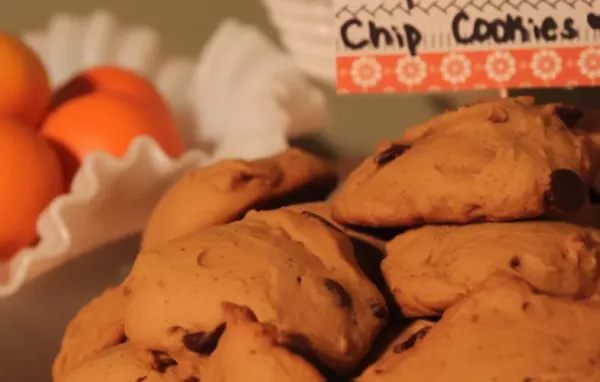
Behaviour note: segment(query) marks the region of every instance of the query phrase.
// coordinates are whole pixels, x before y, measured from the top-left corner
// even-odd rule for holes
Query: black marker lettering
[[[422,39],[422,34],[418,29],[413,26],[409,24],[405,24],[404,28],[405,30],[407,45],[411,56],[417,56],[417,46],[421,43]]]
[[[462,37],[461,30],[461,22],[466,22],[470,20],[470,18],[467,13],[462,9],[453,19],[451,28],[455,41],[459,44],[467,45],[473,42],[474,38],[472,34],[467,37]]]
[[[374,22],[370,21],[369,24],[369,34],[372,45],[376,48],[380,48],[381,37],[383,37],[385,45],[389,45],[393,44],[393,39],[391,34],[389,31],[382,27],[377,26]]]
[[[405,43],[404,42],[404,38],[402,34],[398,29],[396,26],[392,26],[392,28],[391,28],[395,35],[398,43],[398,45],[400,48],[404,48]]]
[[[593,12],[592,12],[587,15],[587,20],[589,27],[593,29],[593,30],[597,30],[600,29],[600,14],[596,14]]]
[[[480,42],[485,41],[491,33],[490,28],[488,24],[485,20],[477,18],[476,17],[474,24],[474,33],[473,35],[475,39],[475,41]]]
[[[523,24],[523,20],[521,16],[513,17],[510,13],[507,17],[507,25],[511,31],[511,35],[509,41],[516,42],[516,41],[527,42],[530,40],[529,32],[528,31]],[[517,38],[517,31],[520,35],[520,39]]]
[[[576,28],[575,30],[574,24],[574,20],[570,17],[565,19],[563,27],[564,29],[561,33],[561,37],[564,39],[568,40],[572,40],[578,38],[579,34],[579,33]]]
[[[541,29],[540,27],[535,24],[533,24],[534,36],[536,40],[540,40],[542,38]],[[531,22],[533,22],[532,20]]]
[[[541,33],[544,40],[549,41],[555,41],[558,39],[557,32],[558,25],[555,20],[551,17],[546,17],[542,23],[541,28]]]
[[[477,43],[488,43],[492,42],[496,44],[519,43],[527,43],[533,41],[555,42],[559,40],[573,40],[579,38],[579,32],[572,17],[568,17],[561,21],[549,16],[538,22],[532,18],[525,19],[521,16],[508,14],[501,18],[472,18],[465,10],[460,10],[454,17],[451,23],[452,34],[456,43],[460,45],[467,45]],[[411,56],[416,56],[423,37],[421,31],[414,25],[407,23],[400,25],[379,25],[374,21],[363,22],[357,18],[353,18],[344,22],[340,28],[340,38],[347,49],[359,50],[371,45],[375,50],[384,47],[396,47],[400,49],[407,49]],[[593,28],[600,28],[600,16],[592,13],[588,15],[588,24]]]
[[[410,24],[404,24],[402,30],[400,27],[393,25],[388,28],[378,25],[373,21],[368,21],[368,37],[357,40],[356,34],[352,34],[355,39],[350,39],[350,28],[357,27],[359,31],[366,32],[362,21],[356,18],[345,21],[340,28],[340,36],[342,41],[347,48],[354,50],[359,50],[369,45],[376,49],[385,46],[391,46],[396,45],[401,49],[407,47],[412,56],[417,55],[417,49],[423,38],[421,33],[417,28]]]
[[[490,24],[490,28],[492,32],[491,35],[492,39],[497,43],[502,43],[507,42],[511,38],[510,33],[505,22],[499,19],[494,19]]]
[[[358,50],[363,48],[369,44],[368,39],[363,39],[356,42],[351,41],[348,35],[350,27],[355,26],[359,28],[364,24],[358,19],[354,18],[346,21],[340,28],[340,32],[341,38],[345,46],[353,50]]]
[[[496,43],[501,44],[511,42],[521,41],[525,42],[529,41],[529,33],[523,24],[523,19],[519,16],[514,16],[507,14],[505,19],[495,18],[490,21],[482,18],[477,18],[474,20],[470,34],[464,33],[465,26],[470,19],[466,12],[460,11],[453,20],[452,25],[452,32],[457,43],[462,44],[470,44],[475,42],[484,43],[492,39]]]

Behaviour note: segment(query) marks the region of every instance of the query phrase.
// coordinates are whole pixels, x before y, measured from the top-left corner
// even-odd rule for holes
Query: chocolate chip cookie
[[[570,107],[571,113],[576,119],[575,129],[583,134],[589,134],[591,138],[597,146],[600,146],[600,109],[582,110],[578,108]]]
[[[595,334],[600,333],[600,302],[597,297],[587,300],[582,300],[538,294],[524,281],[511,278],[493,278],[479,290],[469,295],[445,312],[441,320],[424,334],[416,344],[409,348],[399,347],[393,355],[383,358],[369,367],[357,381],[362,382],[452,382],[456,381],[467,382],[495,381],[499,382],[552,381],[591,382],[600,380],[600,342]]]
[[[458,226],[426,226],[407,231],[394,239],[387,245],[387,256],[382,263],[382,270],[387,283],[404,314],[410,317],[433,316],[441,314],[444,310],[477,288],[488,277],[498,271],[504,271],[527,280],[539,291],[555,296],[587,297],[596,292],[599,275],[597,260],[600,256],[600,231],[562,222],[537,222],[487,223]]]
[[[214,227],[165,243],[155,249],[143,251],[138,257],[127,282],[132,292],[125,313],[125,331],[128,338],[143,349],[165,353],[175,361],[193,356],[200,359],[214,352],[215,339],[222,333],[224,321],[221,304],[225,302],[246,306],[254,312],[260,322],[273,325],[311,353],[325,365],[341,374],[353,368],[368,351],[376,336],[387,321],[387,307],[379,291],[363,273],[356,261],[350,238],[321,221],[287,209],[249,213],[243,220],[222,226]]]
[[[331,203],[327,202],[312,202],[310,203],[305,203],[292,205],[285,207],[293,210],[298,211],[304,215],[316,219],[321,220],[324,224],[329,225],[333,228],[341,231],[352,238],[356,239],[368,244],[384,252],[386,241],[384,238],[365,232],[355,230],[351,227],[346,226],[333,219],[331,209]]]
[[[419,319],[412,322],[393,339],[383,353],[382,358],[394,355],[409,349],[413,347],[422,340],[435,324],[433,321]]]
[[[274,205],[323,199],[337,184],[337,175],[335,169],[320,159],[298,149],[292,148],[278,155],[268,158],[249,162],[240,160],[225,160],[208,167],[191,170],[166,192],[153,211],[143,235],[142,248],[147,249],[166,241],[188,234],[203,228],[226,223],[237,219],[251,208],[268,208]]]
[[[575,120],[559,105],[533,105],[530,100],[518,98],[483,102],[446,113],[422,125],[410,129],[397,141],[381,146],[377,153],[365,160],[332,197],[333,217],[343,223],[376,227],[398,227],[418,225],[425,223],[464,223],[476,221],[502,221],[538,217],[550,211],[569,212],[579,210],[588,202],[588,191],[597,177],[596,148],[588,136],[575,133],[572,128]]]
[[[325,382],[325,378],[308,362],[300,356],[295,354],[282,345],[289,343],[285,333],[280,333],[275,326],[258,322],[253,312],[247,308],[225,303],[224,305],[226,328],[214,352],[210,357],[202,371],[201,381],[254,382]]]
[[[56,381],[83,362],[103,351],[120,343],[125,339],[123,316],[129,293],[126,287],[110,288],[83,307],[68,325],[62,341],[61,348],[53,366],[53,377]]]
[[[105,350],[88,359],[69,372],[59,378],[54,379],[55,382],[160,382],[174,382],[176,381],[146,367],[135,355],[135,351],[130,345],[126,343]]]

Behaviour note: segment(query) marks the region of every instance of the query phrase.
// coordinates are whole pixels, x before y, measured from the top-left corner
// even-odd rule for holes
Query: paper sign
[[[337,86],[340,93],[400,92],[510,88],[593,86],[600,83],[600,0],[413,0],[393,1],[371,0],[333,0],[337,32],[336,44]]]

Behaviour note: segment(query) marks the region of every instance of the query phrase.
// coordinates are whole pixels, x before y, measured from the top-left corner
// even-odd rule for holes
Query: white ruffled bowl
[[[150,79],[171,106],[188,148],[186,154],[175,160],[168,157],[152,139],[145,137],[136,138],[123,158],[115,158],[100,152],[88,155],[74,179],[71,191],[55,199],[41,215],[38,221],[39,242],[35,246],[21,250],[8,262],[0,263],[0,297],[15,293],[25,282],[69,260],[96,247],[141,231],[153,207],[164,191],[189,168],[206,165],[223,158],[239,158],[252,159],[271,155],[287,148],[289,137],[324,127],[330,120],[323,94],[311,85],[290,59],[253,27],[230,20],[221,23],[197,59],[163,56],[159,34],[149,27],[128,27],[120,25],[113,15],[105,11],[97,11],[85,17],[60,13],[54,16],[45,30],[24,33],[23,38],[40,56],[48,70],[53,86],[58,86],[81,70],[95,65],[108,64],[127,68]],[[208,144],[215,149],[210,152],[200,149]]]
[[[315,78],[331,85],[335,84],[335,41],[334,20],[332,0],[261,0],[269,13],[271,21],[278,30],[282,43],[290,52],[296,62],[306,73]]]

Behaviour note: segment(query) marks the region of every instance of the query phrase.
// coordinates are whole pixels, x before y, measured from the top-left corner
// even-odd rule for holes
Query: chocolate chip
[[[531,303],[527,301],[525,302],[523,302],[521,307],[523,311],[527,311],[531,305]]]
[[[351,297],[345,288],[340,284],[336,281],[328,278],[326,278],[323,282],[327,290],[333,295],[336,300],[337,304],[342,308],[350,310],[352,307],[352,301]]]
[[[585,204],[588,191],[578,174],[571,170],[567,169],[559,169],[552,172],[550,176],[550,188],[545,195],[546,202],[560,211],[565,212],[574,212],[580,210]]]
[[[336,226],[328,220],[321,216],[313,213],[309,211],[303,211],[302,210],[301,215],[317,220],[323,224],[324,225],[339,232],[344,233],[340,228]]]
[[[559,105],[554,108],[555,113],[567,127],[571,128],[574,127],[578,120],[582,118],[584,114],[582,110],[578,108],[570,106],[563,105]]]
[[[216,348],[218,342],[225,330],[227,324],[223,323],[216,328],[210,332],[202,332],[190,333],[183,336],[183,343],[186,348],[191,351],[200,354],[204,355],[208,355],[212,353]]]
[[[590,202],[592,205],[596,205],[600,204],[600,193],[594,188],[590,188],[589,191],[589,198]]]
[[[504,123],[508,121],[508,115],[507,111],[503,108],[499,107],[494,107],[489,117],[488,116],[488,120],[494,123]]]
[[[515,256],[511,258],[509,262],[509,266],[514,269],[516,269],[520,267],[521,263],[520,264],[520,259],[516,256]]]
[[[396,345],[392,349],[394,353],[400,353],[414,347],[416,343],[417,343],[425,337],[431,328],[432,327],[424,327],[412,335],[404,342]]]
[[[142,382],[146,380],[147,376],[143,376],[138,378],[137,377],[136,382]]]
[[[369,304],[375,317],[380,319],[384,319],[388,317],[388,312],[386,306],[382,303],[378,301],[374,301]]]
[[[248,182],[254,179],[254,175],[246,172],[240,172],[238,176],[239,180],[244,182]]]
[[[387,149],[383,151],[375,156],[374,160],[377,165],[383,165],[393,160],[397,157],[401,155],[410,148],[410,146],[404,145],[392,145]]]
[[[184,382],[200,382],[200,379],[196,377],[192,376],[184,380]]]
[[[164,373],[168,367],[177,365],[177,362],[170,357],[167,353],[159,351],[151,351],[154,362],[154,369],[160,373]]]

